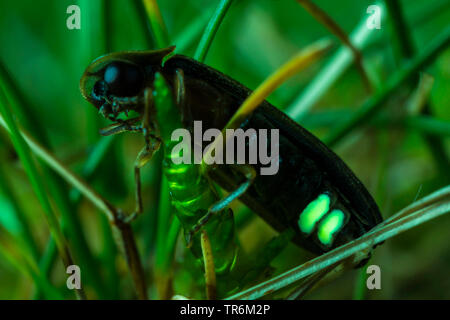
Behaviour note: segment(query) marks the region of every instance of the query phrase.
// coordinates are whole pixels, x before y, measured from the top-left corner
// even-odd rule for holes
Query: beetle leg
[[[106,136],[121,133],[127,131],[141,131],[140,126],[133,125],[136,123],[141,119],[137,117],[131,119],[118,121],[104,128],[100,129],[100,134],[104,136]]]
[[[157,126],[154,120],[152,120],[156,118],[151,116],[153,111],[154,111],[153,106],[153,102],[151,89],[146,89],[144,93],[145,104],[140,129],[144,137],[145,143],[147,149],[151,148],[151,141],[150,143],[151,138],[161,141],[158,134]],[[155,132],[156,134],[151,133]]]
[[[118,114],[118,111],[120,107],[120,105],[115,99],[112,104],[111,109],[113,113],[115,118],[117,118]]]
[[[204,276],[205,280],[206,292],[206,296],[208,300],[215,299],[216,297],[216,276],[215,271],[213,254],[210,240],[206,231],[207,230],[202,230],[201,239],[201,245],[203,257],[205,272]]]
[[[233,165],[234,168],[245,176],[245,181],[239,185],[236,189],[231,192],[224,198],[220,200],[211,206],[208,211],[192,228],[187,235],[187,243],[188,247],[192,244],[192,240],[195,234],[217,213],[221,211],[227,207],[232,201],[238,198],[246,192],[253,182],[256,176],[256,173],[253,167],[248,165]]]
[[[159,149],[160,144],[160,140],[152,139],[152,143],[148,146],[144,146],[142,150],[139,153],[135,161],[134,167],[135,179],[135,202],[136,204],[135,211],[124,219],[124,222],[128,223],[135,219],[139,215],[143,212],[142,198],[141,189],[141,181],[140,172],[141,168],[147,164],[151,159],[155,151]]]
[[[133,130],[142,132],[145,140],[145,145],[136,158],[134,166],[135,180],[135,196],[136,206],[135,210],[132,214],[125,218],[124,222],[130,222],[143,212],[141,189],[141,181],[140,172],[141,168],[147,164],[152,157],[154,152],[158,150],[160,146],[161,140],[158,135],[152,134],[155,130],[151,125],[152,123],[150,118],[152,101],[151,96],[151,92],[148,88],[145,92],[145,103],[144,116],[143,114],[141,125],[132,127]]]
[[[105,103],[100,107],[98,112],[103,116],[106,118],[107,118],[107,114],[106,109],[108,108],[108,104],[106,103]]]

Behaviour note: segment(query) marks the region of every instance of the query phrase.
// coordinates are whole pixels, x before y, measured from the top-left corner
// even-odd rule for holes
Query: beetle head
[[[143,109],[145,88],[151,87],[154,79],[155,72],[161,71],[163,58],[172,52],[176,48],[173,46],[164,49],[149,51],[129,51],[113,53],[102,56],[93,61],[86,69],[80,81],[80,87],[83,97],[96,107],[102,115],[107,118],[114,119],[122,112],[126,113],[131,110],[139,112]]]

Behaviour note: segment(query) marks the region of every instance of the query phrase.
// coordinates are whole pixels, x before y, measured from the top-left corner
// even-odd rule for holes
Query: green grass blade
[[[195,59],[201,62],[203,62],[210,47],[216,33],[227,12],[233,1],[234,0],[221,0],[214,14],[208,24],[202,37],[195,53],[194,58]]]
[[[107,296],[102,284],[100,275],[99,266],[94,259],[83,232],[79,218],[74,214],[75,210],[67,195],[69,191],[66,184],[53,172],[43,163],[41,170],[43,176],[47,184],[49,194],[54,201],[61,214],[61,218],[63,231],[67,235],[71,242],[73,252],[83,270],[88,283],[93,285],[100,297]],[[4,88],[4,92],[8,101],[14,110],[14,114],[18,116],[20,123],[24,123],[33,133],[37,137],[49,148],[50,143],[45,130],[40,126],[38,121],[31,119],[40,119],[33,112],[37,107],[30,103],[13,79],[3,64],[0,61],[0,86]],[[49,270],[41,270],[45,274]]]
[[[364,300],[367,292],[366,280],[367,278],[366,269],[361,267],[358,271],[356,278],[353,296],[353,300]]]
[[[44,210],[46,219],[51,233],[55,240],[59,250],[60,255],[66,267],[73,264],[72,256],[68,247],[67,242],[61,230],[55,214],[51,206],[45,189],[45,185],[40,176],[30,153],[28,146],[25,142],[18,129],[12,114],[7,106],[8,102],[3,90],[0,90],[0,111],[7,125],[11,139],[21,161],[27,174],[34,191],[36,194],[41,205]],[[84,293],[79,290],[77,290],[79,297],[83,297]]]
[[[36,239],[34,239],[32,232],[31,233],[32,228],[29,223],[25,214],[19,204],[20,202],[15,193],[4,172],[3,168],[0,168],[0,194],[4,201],[8,201],[9,206],[11,207],[14,215],[14,217],[10,217],[10,219],[14,219],[13,224],[18,224],[19,228],[14,233],[21,238],[22,238],[27,247],[27,251],[28,250],[35,261],[39,261],[40,253],[36,244]],[[8,219],[4,207],[2,210],[0,221],[0,226],[4,220],[4,219]],[[8,229],[4,222],[3,226]],[[12,232],[13,230],[8,230]]]
[[[132,2],[138,18],[141,28],[142,29],[144,33],[145,41],[146,42],[149,49],[155,47],[155,42],[152,35],[153,34],[151,26],[145,11],[145,8],[143,4],[142,0],[133,0]]]
[[[390,19],[394,35],[394,44],[398,51],[400,58],[399,60],[411,58],[416,52],[411,35],[411,30],[407,25],[403,12],[402,7],[399,0],[391,0],[386,2],[386,7],[391,19]],[[424,137],[427,144],[430,150],[434,160],[441,174],[440,176],[446,176],[446,182],[450,181],[450,173],[448,169],[450,166],[450,161],[446,154],[445,147],[442,140],[438,137],[425,134]],[[429,103],[424,103],[423,112],[426,115],[433,114]],[[415,83],[419,78],[418,74],[415,79],[412,79],[411,83]]]
[[[343,43],[351,52],[357,69],[361,76],[361,78],[369,94],[372,90],[372,85],[369,80],[367,73],[363,64],[363,61],[361,53],[353,44],[346,33],[337,22],[332,19],[328,14],[313,2],[309,0],[297,0],[298,3],[314,17],[317,21],[323,25]]]
[[[174,42],[176,46],[176,51],[181,53],[189,49],[193,45],[195,40],[199,37],[202,32],[207,24],[208,20],[210,16],[208,8],[206,9],[198,16],[179,34],[175,37]]]
[[[295,121],[300,122],[302,118],[312,107],[337,80],[351,64],[353,61],[353,56],[350,50],[343,45],[330,60],[330,61],[294,101],[286,110],[286,113],[292,117]],[[371,40],[376,37],[380,30],[367,28],[366,22],[368,16],[365,14],[363,18],[353,32],[351,33],[350,38],[355,47],[361,50],[366,47]],[[378,1],[374,4],[379,6],[381,10],[381,22],[383,22],[385,18],[385,11],[383,2]]]
[[[153,32],[156,42],[157,46],[160,48],[165,48],[170,45],[170,41],[167,29],[161,14],[158,4],[156,0],[142,0]]]
[[[51,284],[46,276],[40,272],[38,267],[34,262],[33,258],[19,248],[16,248],[17,244],[16,239],[0,226],[0,256],[2,259],[7,261],[12,265],[22,274],[26,277],[29,277],[36,284],[38,289],[46,299],[63,299],[63,295]]]
[[[419,54],[391,77],[387,82],[385,87],[378,91],[361,106],[348,121],[346,121],[330,132],[328,136],[323,141],[330,146],[334,145],[343,138],[358,127],[366,123],[366,121],[380,110],[393,92],[397,89],[406,81],[415,76],[418,71],[425,67],[450,44],[450,26]]]

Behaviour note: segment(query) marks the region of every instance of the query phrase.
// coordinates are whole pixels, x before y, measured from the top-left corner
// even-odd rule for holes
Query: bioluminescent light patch
[[[341,210],[335,209],[328,214],[320,223],[318,227],[317,235],[320,242],[328,246],[332,243],[335,234],[342,228],[344,223],[345,215]]]
[[[318,221],[328,212],[330,205],[330,199],[329,195],[325,194],[320,194],[316,199],[309,203],[305,209],[301,213],[299,217],[298,224],[301,231],[309,235],[313,230]]]

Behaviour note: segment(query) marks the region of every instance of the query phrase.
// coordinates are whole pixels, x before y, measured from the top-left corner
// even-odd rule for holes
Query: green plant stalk
[[[444,137],[450,136],[450,121],[448,121],[430,116],[422,115],[414,115],[396,118],[392,118],[387,114],[381,113],[369,121],[369,125],[379,128],[393,127],[398,128],[404,128],[422,133]],[[309,129],[327,128],[333,126],[338,118],[342,121],[345,121],[351,118],[353,112],[349,109],[341,109],[337,110],[330,110],[307,114],[302,122],[303,126]]]
[[[166,266],[165,261],[167,255],[166,252],[166,239],[169,226],[168,222],[170,221],[172,216],[172,207],[169,201],[166,200],[170,198],[167,179],[163,175],[161,182],[160,198],[159,201],[160,204],[158,208],[158,219],[157,223],[158,227],[158,231],[156,240],[156,244],[157,252],[156,250],[155,270],[163,271],[165,266]]]
[[[313,2],[309,0],[296,0],[306,10],[318,21],[323,25],[333,34],[351,51],[356,67],[360,74],[364,84],[369,94],[372,90],[372,86],[365,70],[361,53],[352,43],[350,39],[343,29],[323,10]]]
[[[24,241],[28,250],[35,261],[39,261],[40,253],[36,244],[36,240],[35,240],[31,231],[32,229],[28,222],[25,214],[19,205],[20,202],[13,191],[13,189],[6,176],[4,172],[3,168],[0,168],[0,192],[9,200],[15,214],[16,218],[20,225],[20,236]]]
[[[50,276],[50,272],[54,265],[57,259],[58,255],[58,250],[56,246],[56,244],[53,238],[54,237],[49,237],[49,239],[46,244],[46,247],[38,264],[39,269],[41,274],[45,277],[49,278]],[[31,293],[34,300],[38,300],[41,299],[41,295],[39,291]]]
[[[26,98],[22,93],[6,68],[4,63],[0,59],[0,88],[4,87],[3,88],[6,98],[10,101],[16,101],[15,106],[14,104],[15,114],[19,120],[33,135],[37,136],[43,140],[46,145],[48,145],[48,140],[45,135],[43,131],[40,127],[37,121],[31,121],[31,119],[37,119],[39,118],[35,111],[35,108],[29,108],[25,111],[16,106],[21,106],[30,105]]]
[[[373,246],[425,222],[450,212],[450,186],[447,186],[422,199],[403,209],[395,215],[395,219],[391,219],[379,225],[361,237],[335,249],[305,263],[269,280],[227,298],[227,300],[242,299],[259,299],[265,295],[294,283],[310,275],[320,271],[336,263],[344,261],[359,252],[372,248]]]
[[[271,239],[271,240],[264,245],[262,249],[250,256],[244,267],[240,267],[244,270],[243,272],[245,275],[240,279],[241,289],[244,284],[252,283],[261,277],[267,269],[270,264],[286,247],[292,239],[295,233],[293,229],[289,228]]]
[[[400,2],[396,0],[385,1],[387,10],[391,18],[392,28],[394,32],[398,51],[401,58],[410,59],[415,53],[415,48],[410,30],[407,25]],[[438,137],[425,134],[424,138],[429,148],[437,167],[440,168],[439,172],[446,177],[446,182],[450,182],[450,173],[448,169],[450,166],[450,161],[446,154],[445,147],[442,140]],[[431,108],[429,103],[426,103],[423,108],[423,114],[428,115],[432,114]],[[419,78],[418,76],[414,79],[412,79],[411,83],[415,83]]]
[[[0,90],[0,111],[6,123],[10,137],[21,161],[28,176],[34,191],[36,194],[44,210],[46,219],[51,233],[55,240],[59,250],[60,255],[66,267],[74,264],[72,258],[67,242],[61,230],[57,219],[53,211],[46,193],[44,184],[33,161],[28,147],[20,133],[9,109],[7,106],[8,102],[3,90]],[[76,290],[78,298],[83,299],[85,294],[81,288]]]
[[[157,244],[157,248],[162,250],[157,250],[156,254],[155,265],[155,271],[164,272],[168,270],[172,261],[175,249],[176,241],[178,239],[178,235],[181,229],[181,224],[176,215],[172,214],[172,207],[169,202],[170,207],[165,209],[167,210],[165,214],[161,211],[162,217],[168,218],[169,224],[167,224],[167,221],[158,221],[158,226],[165,230],[166,234],[158,233]],[[167,180],[163,179],[164,183],[165,183],[167,187]],[[170,197],[169,193],[166,195]]]
[[[208,22],[210,15],[208,9],[204,9],[200,15],[196,17],[194,21],[184,28],[183,31],[176,36],[173,43],[176,45],[176,52],[183,52],[190,48],[194,43],[194,42],[200,35],[204,29]]]
[[[405,18],[402,11],[401,5],[398,0],[384,0],[385,5],[388,13],[390,17],[390,23],[392,24],[392,28],[395,34],[396,43],[396,47],[399,52],[399,56],[402,58],[406,57],[407,58],[413,56],[415,51],[414,49],[413,42],[411,36],[411,32],[407,29],[409,29],[406,24]]]
[[[355,286],[353,296],[353,300],[364,300],[367,292],[366,280],[367,278],[366,270],[365,268],[361,268],[358,270],[357,277],[355,282]]]
[[[80,265],[84,270],[84,275],[89,283],[93,286],[100,297],[106,297],[104,286],[101,281],[99,266],[95,261],[89,248],[78,217],[74,214],[74,210],[67,196],[68,189],[64,182],[42,162],[41,171],[46,180],[51,197],[55,202],[61,214],[63,223],[63,231],[68,234],[75,257],[79,259]],[[39,119],[33,112],[36,108],[28,101],[8,72],[4,65],[0,62],[0,87],[3,87],[7,99],[13,108],[21,123],[24,123],[26,128],[32,130],[33,135],[39,138],[47,147],[50,145],[49,140],[45,132],[39,124],[39,122],[31,119]],[[50,270],[40,270],[44,274],[48,274]],[[51,266],[52,263],[42,265]],[[26,111],[24,106],[29,106]]]
[[[226,14],[233,1],[234,0],[221,0],[214,14],[209,22],[201,39],[193,58],[201,62],[204,62],[207,53],[216,34],[218,29]]]
[[[166,26],[162,17],[158,4],[156,0],[142,0],[149,20],[153,34],[155,37],[156,43],[159,48],[165,48],[170,45],[170,41]]]
[[[418,71],[426,66],[449,45],[450,41],[450,27],[437,37],[420,53],[414,58],[406,64],[390,78],[389,78],[385,87],[379,90],[360,107],[355,112],[349,120],[345,121],[330,132],[324,140],[324,142],[330,146],[334,145],[344,137],[360,126],[364,124],[383,107],[385,102],[389,99],[390,95],[405,82],[415,75]]]
[[[206,295],[206,299],[210,300],[212,299],[216,299],[216,291],[217,283],[214,263],[214,259],[210,241],[207,233],[204,228],[201,232],[201,246],[203,258],[204,268],[204,272]]]
[[[427,5],[418,9],[414,10],[411,15],[411,24],[415,26],[415,28],[423,24],[429,23],[429,22],[434,20],[441,14],[445,14],[450,8],[450,2],[447,0],[435,0],[431,2],[427,2]]]
[[[16,243],[15,239],[11,236],[9,236],[5,230],[0,230],[0,233],[5,240],[0,242],[0,257],[2,257],[17,269],[21,273],[32,280],[36,285],[39,291],[48,299],[63,299],[62,294],[51,284],[46,276],[40,272],[36,264],[33,263],[33,258],[24,256],[22,251],[22,256],[19,257],[11,251],[8,247],[3,245],[3,243],[7,243],[12,244]]]
[[[106,269],[105,276],[105,287],[100,294],[98,289],[100,299],[104,298],[109,299],[116,299],[119,297],[118,292],[118,283],[116,280],[118,276],[115,266],[116,253],[114,241],[111,234],[111,229],[107,221],[109,220],[105,217],[101,215],[100,219],[101,219],[103,246],[103,250],[100,258],[103,268]],[[101,137],[93,148],[83,166],[82,171],[82,177],[89,182],[95,172],[99,167],[106,154],[110,150],[113,145],[114,137],[112,136],[108,136],[104,137]],[[79,190],[75,188],[72,188],[71,193],[71,198],[74,203],[78,203],[81,198],[81,194]],[[103,226],[107,223],[108,227]]]
[[[101,137],[97,143],[96,143],[85,162],[82,169],[82,177],[89,182],[90,179],[101,163],[101,162],[106,154],[110,149],[114,140],[114,136],[107,136],[105,137]],[[80,200],[81,194],[78,189],[71,189],[71,201],[76,202]]]
[[[25,214],[18,204],[20,203],[15,194],[12,187],[8,182],[7,178],[2,169],[0,167],[0,192],[8,200],[12,208],[20,229],[13,232],[15,238],[10,241],[21,247],[22,254],[30,254],[30,260],[34,263],[38,262],[40,258],[40,253],[35,240],[31,231],[32,229],[29,224]],[[48,296],[43,290],[43,288],[40,284],[35,282],[37,286],[33,296],[37,298],[44,296]],[[39,268],[44,277],[48,275],[44,272],[49,269]],[[0,224],[0,233],[2,228]],[[51,236],[50,239],[54,239]]]
[[[303,117],[345,71],[351,64],[353,60],[353,56],[350,50],[346,46],[342,46],[334,55],[320,72],[291,104],[286,110],[287,114],[292,117],[295,121],[300,122]],[[380,30],[367,28],[366,22],[368,17],[369,16],[365,15],[364,16],[358,25],[353,31],[350,36],[351,41],[355,47],[361,50],[366,47],[371,40],[376,37]],[[378,1],[373,4],[380,6],[381,12],[381,22],[383,22],[385,18],[385,8],[382,1]]]
[[[419,116],[407,117],[402,121],[406,127],[420,131],[428,135],[434,135],[440,137],[446,137],[450,136],[450,122],[444,120],[438,119],[428,116],[422,115],[424,116]]]
[[[320,72],[298,96],[294,100],[285,111],[297,122],[301,122],[306,114],[314,105],[348,68],[352,61],[352,56],[350,51],[345,47],[341,47]],[[357,27],[353,30],[350,36],[351,41],[355,46],[361,50],[365,48],[377,38],[381,30],[373,29],[368,29],[366,25],[367,15],[364,16]],[[449,2],[445,1],[433,1],[432,6],[428,6],[426,11],[422,10],[414,15],[412,19],[415,26],[426,22],[430,18],[434,19],[437,14],[446,10],[448,6]],[[373,4],[380,7],[381,11],[381,24],[386,20],[386,9],[383,1],[378,1]]]
[[[104,47],[106,52],[110,52],[113,51],[113,34],[109,31],[113,29],[114,23],[112,19],[113,1],[107,0],[103,0],[102,7],[103,5],[103,19],[104,27],[103,25],[104,35]]]
[[[108,42],[105,27],[107,23],[105,20],[104,7],[105,3],[102,1],[80,0],[79,5],[83,13],[85,13],[82,19],[82,26],[80,32],[79,61],[81,70],[86,66],[89,61],[103,53]],[[96,112],[91,108],[84,108],[87,129],[86,132],[89,143],[94,143],[98,138],[98,132],[100,128],[100,120]]]
[[[48,152],[44,147],[40,145],[26,133],[22,129],[21,133],[26,142],[33,152],[51,168],[59,174],[69,183],[81,191],[82,194],[107,216],[110,222],[115,237],[116,243],[120,251],[124,256],[132,275],[134,284],[140,299],[145,299],[147,295],[146,290],[146,285],[143,271],[136,245],[133,232],[128,224],[123,223],[119,213],[109,202],[101,197],[97,192],[90,188],[88,184],[76,176]],[[0,125],[8,129],[8,127],[4,119],[0,116]]]
[[[63,193],[56,190],[57,186],[50,180],[49,185],[50,194],[55,195],[54,201],[61,210],[61,227],[71,246],[74,248],[73,253],[80,267],[84,272],[83,275],[87,281],[85,282],[90,285],[91,285],[100,299],[107,299],[109,296],[108,290],[101,276],[100,266],[97,261],[93,256],[84,235],[80,221],[74,213],[76,210],[74,205],[67,206],[70,202],[68,193]],[[68,191],[68,187],[64,189]],[[79,237],[80,233],[83,237]]]
[[[338,267],[339,263],[330,265],[330,266],[316,273],[309,276],[296,288],[286,297],[286,300],[301,300],[309,292],[327,275],[331,272],[337,267]]]
[[[133,6],[138,18],[138,20],[141,26],[141,30],[145,30],[144,35],[146,43],[148,48],[154,48],[155,46],[155,42],[152,35],[153,33],[147,16],[145,10],[142,0],[133,0],[132,2]]]
[[[173,218],[168,231],[168,237],[166,245],[166,250],[168,257],[165,262],[166,264],[171,262],[172,261],[174,256],[176,243],[181,229],[181,224],[179,220],[176,215],[173,215]]]
[[[95,146],[90,153],[86,161],[83,166],[82,172],[84,177],[89,177],[93,175],[95,171],[99,166],[107,152],[111,147],[112,143],[114,140],[114,136],[108,136],[104,137],[101,137],[97,144]]]
[[[81,223],[79,219],[76,215],[76,209],[75,205],[70,203],[68,192],[69,192],[69,188],[61,182],[59,177],[55,177],[55,173],[50,171],[44,163],[46,173],[47,173],[56,179],[47,179],[50,194],[53,195],[53,199],[61,213],[61,228],[69,240],[73,250],[74,257],[76,257],[81,269],[84,270],[84,276],[87,281],[86,282],[92,286],[98,295],[99,298],[108,298],[108,293],[105,284],[102,280],[100,268],[89,247],[83,232]],[[61,189],[61,185],[63,185],[63,189]]]
[[[170,200],[168,181],[164,174],[161,177],[160,194],[158,210],[157,232],[156,237],[156,252],[154,270],[155,278],[160,280],[157,284],[160,298],[168,298],[166,297],[161,297],[167,294],[170,278],[170,273],[168,269],[173,258],[174,249],[171,253],[168,244],[167,236],[170,229],[176,219],[173,210]],[[176,233],[177,235],[182,225],[179,223],[173,227],[178,227]],[[170,242],[174,243],[173,238],[169,238]],[[172,232],[172,237],[174,237],[173,230]],[[172,220],[172,225],[170,223]]]
[[[240,210],[235,213],[235,219],[236,229],[239,230],[243,229],[247,224],[247,223],[251,222],[254,217],[255,217],[255,213],[246,207],[245,207],[238,209]]]
[[[371,126],[372,124],[380,128],[390,127],[399,128],[403,128],[408,129],[412,131],[416,131],[423,134],[436,136],[442,138],[450,136],[450,122],[445,120],[439,119],[434,118],[430,116],[421,115],[415,116],[409,116],[396,119],[389,118],[387,115],[383,114],[378,116],[370,122]]]
[[[49,240],[50,241],[47,241],[45,249],[41,259],[39,262],[39,268],[43,273],[47,278],[50,274],[50,270],[52,269],[52,265],[56,260],[58,253],[55,241],[51,236]]]
[[[116,264],[117,250],[115,242],[112,236],[111,229],[108,219],[104,215],[100,215],[100,226],[102,238],[102,251],[99,258],[103,267],[106,283],[108,287],[108,299],[120,299],[119,290],[119,282],[116,280],[119,279],[119,275],[116,269]]]

